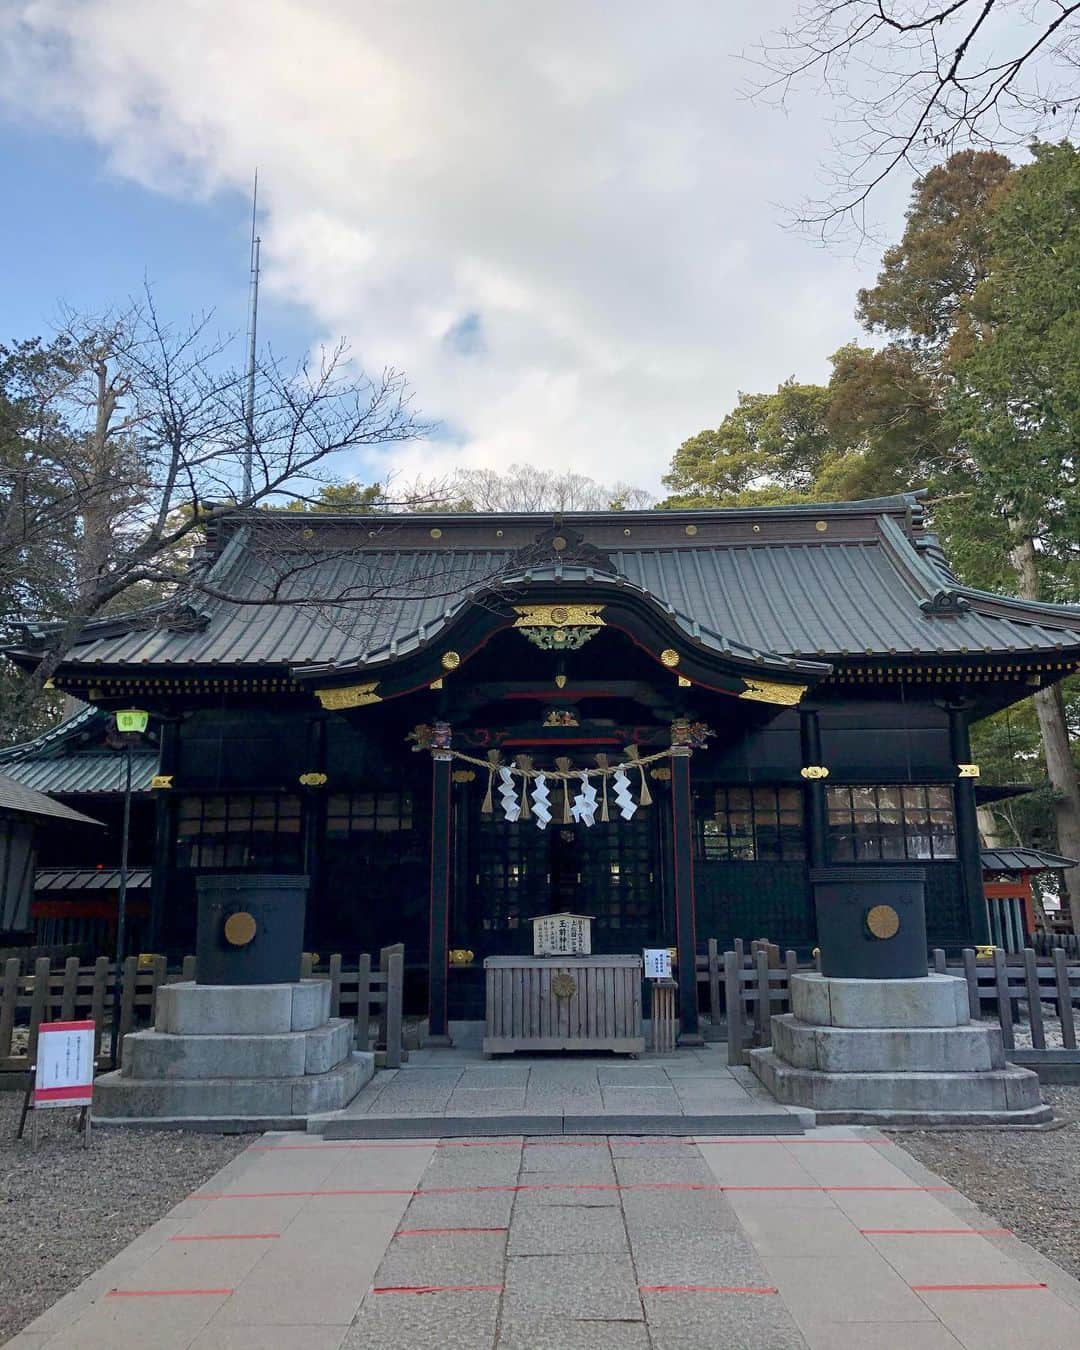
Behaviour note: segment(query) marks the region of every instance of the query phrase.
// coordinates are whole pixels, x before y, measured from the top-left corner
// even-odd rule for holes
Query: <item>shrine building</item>
[[[257,512],[223,520],[194,564],[194,583],[176,602],[88,623],[55,675],[55,685],[103,709],[146,708],[161,733],[139,858],[148,864],[146,947],[178,956],[194,948],[196,877],[230,870],[305,874],[309,879],[306,941],[310,951],[353,955],[404,941],[413,1006],[428,1008],[432,1035],[444,1034],[448,1018],[482,1016],[484,957],[532,952],[532,916],[563,911],[592,916],[593,950],[604,954],[676,947],[683,1033],[696,1025],[695,953],[710,939],[765,938],[806,955],[816,942],[813,870],[842,863],[876,870],[914,862],[925,870],[928,936],[935,947],[990,941],[975,810],[981,787],[968,736],[972,723],[1064,677],[1080,665],[1080,608],[1021,601],[961,586],[925,525],[918,493],[858,502],[707,511],[356,516]],[[29,666],[52,639],[49,627],[27,624],[14,659]]]

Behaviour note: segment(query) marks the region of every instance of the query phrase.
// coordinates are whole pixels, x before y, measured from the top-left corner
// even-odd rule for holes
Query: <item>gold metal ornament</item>
[[[686,688],[691,687],[692,681],[681,674],[677,678],[677,683],[678,687],[684,687]]]
[[[569,1000],[577,991],[577,982],[572,976],[565,972],[560,972],[552,978],[551,989],[556,998],[560,1000]]]
[[[154,775],[151,781],[151,790],[159,790],[171,789],[173,785],[173,775],[170,774],[166,775]]]
[[[811,780],[818,780],[828,778],[830,770],[827,767],[818,765],[811,765],[800,768],[800,774],[804,779]]]
[[[368,705],[381,702],[381,697],[376,693],[378,681],[334,688],[319,689],[315,691],[316,696],[323,708],[333,711]]]
[[[556,687],[561,690],[561,689],[565,688],[567,681],[567,675],[560,673],[555,675],[554,680]]]
[[[674,668],[678,666],[680,661],[680,655],[676,650],[668,648],[663,650],[660,654],[660,660],[663,665],[668,668]]]
[[[224,935],[227,942],[234,947],[240,947],[248,945],[255,937],[257,930],[256,920],[253,915],[245,911],[239,911],[229,915],[224,924]]]
[[[301,785],[307,787],[316,787],[325,785],[327,781],[327,774],[320,772],[307,772],[300,775],[298,780]]]
[[[475,958],[475,953],[469,949],[451,949],[449,952],[449,961],[451,965],[461,966],[471,964]]]
[[[898,913],[892,906],[885,904],[879,904],[870,908],[865,917],[866,928],[872,936],[880,940],[886,940],[895,936],[900,927],[900,919]]]
[[[756,679],[744,679],[746,687],[737,697],[743,699],[787,706],[793,706],[799,703],[807,691],[808,686],[782,683]]]
[[[602,606],[589,606],[573,605],[522,605],[513,607],[517,617],[514,624],[515,628],[545,628],[571,626],[603,626]]]
[[[474,781],[476,777],[475,771],[471,769],[457,769],[452,771],[451,777],[453,782],[459,784],[465,784]]]
[[[461,656],[457,651],[449,650],[442,655],[441,659],[441,663],[444,669],[449,670],[455,670],[461,665]]]
[[[973,763],[961,763],[957,765],[958,775],[961,778],[980,778],[980,766]]]

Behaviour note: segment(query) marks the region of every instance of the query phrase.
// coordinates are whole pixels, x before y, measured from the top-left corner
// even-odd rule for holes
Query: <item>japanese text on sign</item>
[[[644,949],[644,969],[645,977],[649,979],[670,979],[672,974],[672,962],[670,949],[666,948],[658,949]]]
[[[556,914],[533,918],[534,955],[591,955],[591,917],[568,914]]]
[[[40,1024],[39,1031],[33,1099],[34,1108],[65,1106],[87,1106],[91,1103],[94,1066],[94,1024],[92,1020]]]

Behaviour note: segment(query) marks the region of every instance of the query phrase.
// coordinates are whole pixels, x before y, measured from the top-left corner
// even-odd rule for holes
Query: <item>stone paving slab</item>
[[[503,1306],[507,1317],[513,1319],[552,1317],[565,1319],[619,1321],[643,1321],[644,1317],[633,1265],[626,1249],[616,1253],[527,1256],[507,1258]]]
[[[335,1141],[285,1133],[265,1136],[10,1343],[14,1350],[215,1350],[456,1350],[696,1350],[713,1344],[760,1350],[1070,1350],[1080,1344],[1080,1284],[1012,1236],[974,1231],[993,1226],[972,1204],[871,1128],[817,1130],[806,1136],[710,1136],[707,1141],[647,1135],[478,1135],[465,1139]],[[937,1233],[901,1233],[903,1228],[935,1228]]]

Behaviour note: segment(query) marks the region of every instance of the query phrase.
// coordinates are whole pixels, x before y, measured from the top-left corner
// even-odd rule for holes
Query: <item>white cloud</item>
[[[813,103],[790,119],[741,101],[735,90],[744,73],[733,56],[791,9],[781,0],[739,6],[696,0],[661,8],[645,0],[549,0],[545,5],[477,0],[190,0],[170,5],[134,0],[11,0],[0,24],[4,99],[23,113],[76,126],[102,146],[114,170],[155,190],[188,195],[246,186],[259,164],[267,287],[310,310],[318,334],[348,336],[364,364],[406,369],[425,414],[445,421],[454,437],[396,456],[405,471],[532,461],[655,486],[679,440],[720,419],[740,390],[769,389],[790,374],[820,378],[827,354],[854,334],[853,293],[869,272],[781,230],[775,203],[806,195],[825,134]]]

